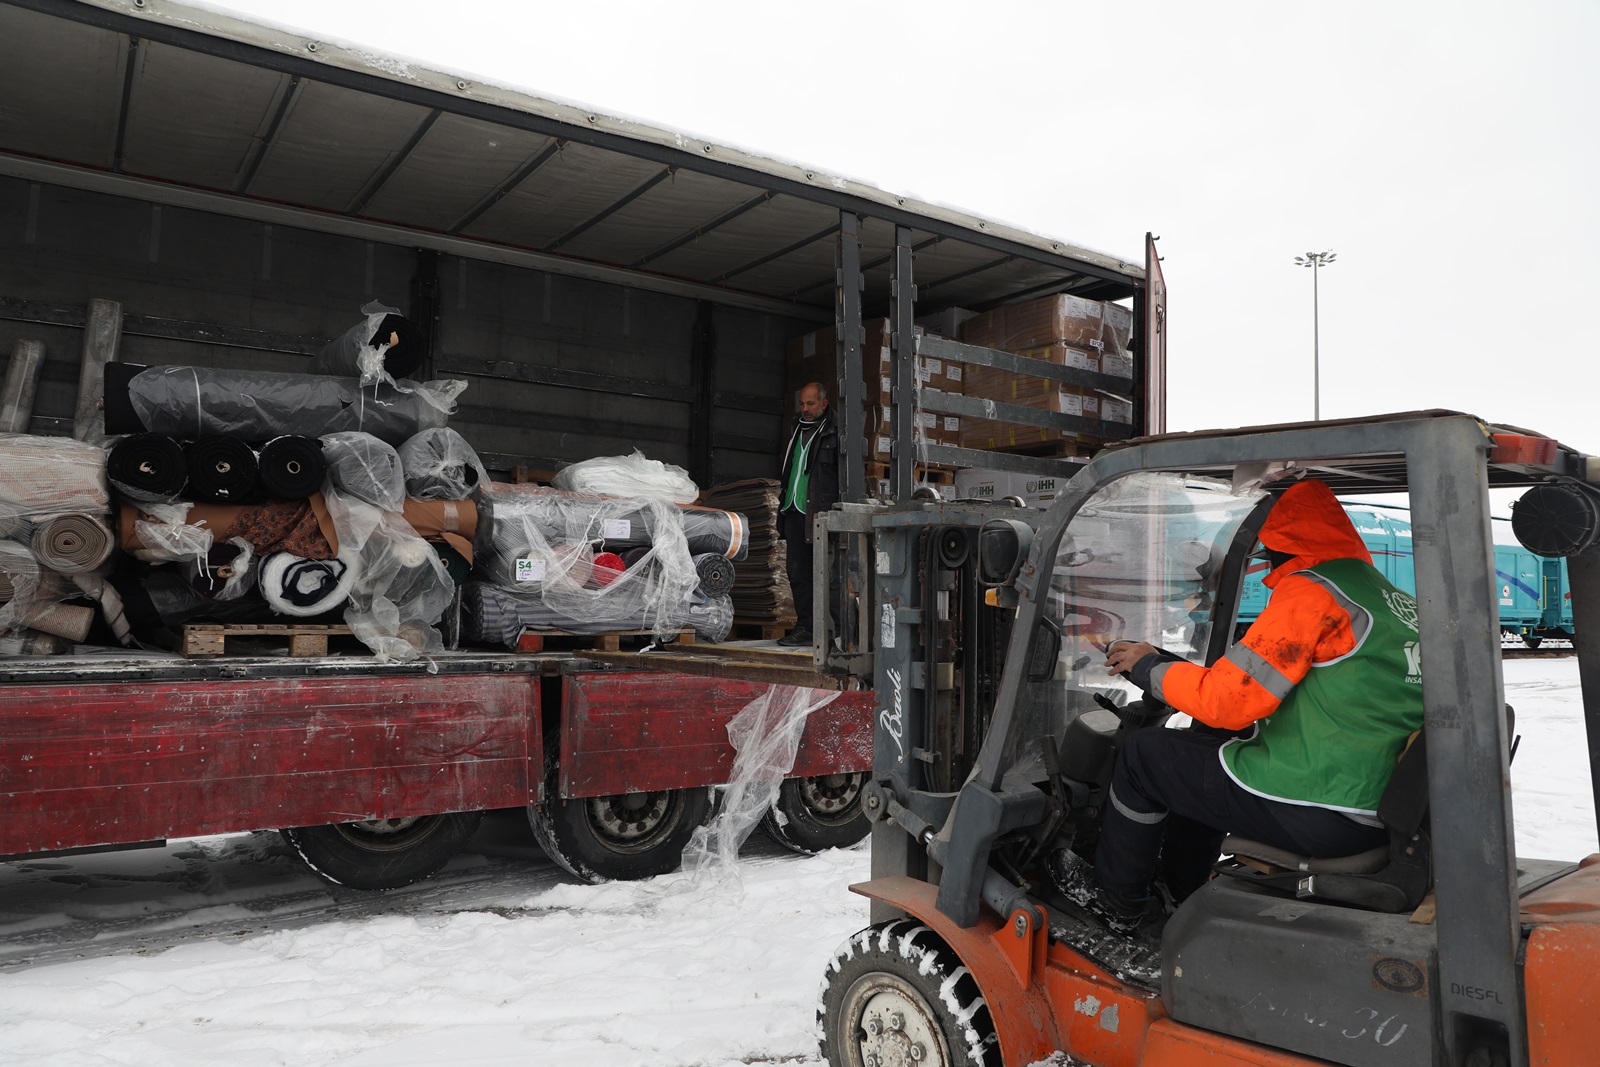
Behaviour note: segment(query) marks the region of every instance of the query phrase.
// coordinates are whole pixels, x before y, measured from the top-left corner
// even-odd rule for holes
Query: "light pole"
[[[1331,250],[1321,252],[1308,252],[1295,258],[1294,262],[1301,267],[1310,267],[1313,271],[1314,313],[1314,420],[1320,421],[1320,372],[1318,275],[1321,266],[1332,264],[1336,259],[1336,253]]]

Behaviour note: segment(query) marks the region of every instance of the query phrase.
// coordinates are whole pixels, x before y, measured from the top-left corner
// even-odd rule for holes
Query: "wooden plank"
[[[537,677],[476,674],[404,677],[295,678],[163,683],[111,683],[16,687],[0,703],[0,855],[266,828],[524,805],[537,797],[542,765]]]
[[[287,638],[288,656],[293,657],[327,656],[329,636],[352,636],[351,627],[340,624],[224,624],[202,623],[182,626],[180,651],[185,657],[198,658],[225,655],[227,638]]]

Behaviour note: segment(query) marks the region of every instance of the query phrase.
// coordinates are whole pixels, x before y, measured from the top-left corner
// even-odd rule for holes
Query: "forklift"
[[[844,572],[840,630],[817,643],[820,669],[869,671],[877,695],[874,769],[863,802],[873,824],[871,880],[850,888],[872,900],[872,924],[844,942],[826,967],[819,1007],[822,1054],[833,1067],[1296,1065],[1511,1067],[1600,1063],[1600,853],[1576,862],[1516,857],[1508,773],[1513,728],[1504,703],[1488,490],[1521,487],[1513,528],[1531,551],[1568,558],[1590,764],[1600,800],[1600,473],[1600,461],[1533,433],[1442,410],[1358,419],[1145,437],[1107,448],[1082,467],[1047,511],[927,500],[874,509],[846,507],[818,519],[830,566]],[[1354,858],[1266,854],[1230,837],[1212,879],[1172,911],[1156,939],[1118,938],[1074,912],[1050,879],[1045,858],[1063,846],[1091,856],[1117,745],[1132,730],[1176,727],[1170,712],[1103,668],[1106,644],[1144,638],[1194,663],[1212,665],[1230,646],[1244,571],[1275,495],[1301,478],[1320,479],[1338,494],[1408,493],[1413,522],[1424,723],[1380,807],[1391,845]],[[1389,805],[1403,777],[1411,783],[1409,803]]]

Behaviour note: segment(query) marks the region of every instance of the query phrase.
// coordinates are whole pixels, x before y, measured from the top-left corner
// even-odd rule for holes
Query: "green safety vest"
[[[1250,792],[1275,800],[1372,816],[1410,734],[1423,725],[1423,705],[1415,598],[1392,585],[1373,566],[1354,559],[1326,561],[1298,574],[1317,582],[1349,613],[1357,647],[1339,658],[1314,665],[1304,679],[1290,691],[1271,718],[1258,722],[1251,737],[1229,742],[1219,754],[1233,780]]]

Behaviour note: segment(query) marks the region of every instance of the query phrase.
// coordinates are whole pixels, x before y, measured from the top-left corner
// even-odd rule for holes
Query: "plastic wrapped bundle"
[[[683,627],[682,609],[700,580],[684,532],[683,511],[663,501],[582,496],[537,487],[491,484],[480,494],[476,563],[482,572],[499,577],[504,588],[539,604],[529,615],[540,621],[528,625],[584,633],[648,628],[663,636]],[[604,585],[593,581],[593,565],[584,573],[560,564],[561,545],[612,549],[629,545],[648,549]]]
[[[328,507],[338,530],[341,558],[352,563],[357,571],[343,616],[355,636],[381,660],[410,660],[444,650],[437,627],[457,588],[441,555],[399,514],[384,510],[334,490],[327,495]]]
[[[421,500],[465,500],[480,485],[488,485],[489,478],[476,453],[459,433],[447,426],[423,431],[409,438],[397,450],[404,473],[406,495]]]
[[[120,439],[109,449],[107,457],[107,474],[110,484],[124,498],[143,503],[169,503],[181,498],[187,482],[188,472],[187,459],[182,445],[169,436],[158,434],[136,434]]]
[[[467,642],[515,648],[524,630],[591,635],[622,629],[653,629],[651,622],[641,618],[630,623],[624,619],[575,618],[549,604],[538,594],[519,593],[487,582],[471,581],[462,585],[460,603],[462,636]],[[724,640],[732,625],[733,607],[727,597],[678,602],[667,614],[669,634],[691,626],[699,639],[712,642]]]
[[[599,457],[571,464],[556,474],[552,484],[557,488],[572,492],[623,497],[645,497],[680,504],[692,504],[698,499],[699,489],[683,468],[647,458],[636,449],[630,456]]]
[[[121,598],[130,627],[144,642],[170,647],[176,647],[177,637],[173,632],[184,623],[202,621],[229,623],[266,623],[277,618],[262,598],[252,592],[231,600],[214,599],[195,589],[178,566],[158,566],[141,575],[130,572],[114,572],[109,580]]]
[[[335,431],[365,431],[395,445],[423,430],[444,426],[465,383],[453,380],[393,385],[381,382],[365,386],[357,379],[262,371],[108,364],[106,379],[107,426],[110,433],[155,432],[186,439],[217,435],[260,441],[287,434],[315,437]]]
[[[0,514],[18,515],[66,513],[104,513],[109,511],[110,501],[106,477],[106,451],[100,447],[71,439],[17,434],[0,435]]]
[[[322,436],[320,440],[327,462],[330,485],[346,494],[387,511],[401,511],[405,501],[405,480],[400,459],[395,448],[370,434],[362,432],[341,432]]]
[[[207,502],[240,504],[249,502],[257,496],[258,462],[254,450],[241,439],[225,436],[206,436],[193,442],[186,447],[188,495],[193,499]]]
[[[706,553],[694,556],[694,562],[699,580],[698,590],[704,597],[724,597],[731,593],[736,577],[733,562],[720,555]]]
[[[86,639],[96,614],[94,607],[60,602],[70,595],[58,579],[43,568],[28,547],[11,541],[0,541],[0,633],[29,628],[59,637],[73,643],[80,643]]]
[[[253,590],[256,580],[256,560],[253,548],[243,538],[234,538],[224,543],[210,546],[204,554],[185,561],[184,570],[190,584],[201,595],[217,600],[236,600]]]
[[[321,443],[314,438],[298,435],[280,435],[263,445],[257,457],[260,488],[267,498],[282,500],[303,500],[322,490],[328,468]]]
[[[323,560],[304,559],[287,553],[275,553],[262,561],[258,579],[260,593],[275,612],[286,616],[308,618],[322,615],[343,608],[357,577],[358,569],[342,558]]]
[[[422,363],[424,355],[420,331],[396,309],[377,302],[371,302],[361,308],[364,318],[320,350],[313,362],[313,372],[317,374],[356,377],[366,384],[381,380],[385,375],[391,380],[409,377]]]
[[[339,554],[339,537],[323,494],[316,494],[304,501],[269,501],[251,505],[193,504],[167,507],[153,506],[150,511],[123,504],[117,522],[118,543],[122,550],[152,562],[195,558],[209,550],[211,544],[238,537],[248,542],[259,556],[281,551],[308,559],[329,559]]]
[[[714,553],[737,561],[748,552],[749,538],[747,519],[739,513],[691,506],[673,506],[646,498],[614,498],[571,493],[537,486],[490,483],[480,497],[479,537],[495,538],[498,526],[509,523],[535,527],[544,535],[602,543],[604,548],[622,553],[631,548],[648,548],[659,542],[659,529],[671,527],[681,532],[691,554]]]

